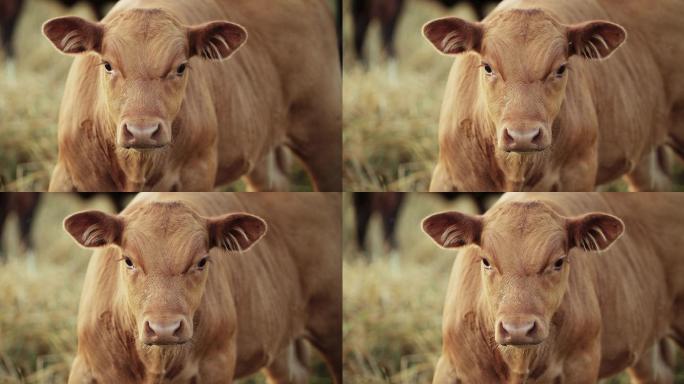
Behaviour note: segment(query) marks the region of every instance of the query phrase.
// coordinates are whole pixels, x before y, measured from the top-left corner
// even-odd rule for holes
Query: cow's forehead
[[[483,235],[486,237],[498,238],[502,240],[507,239],[517,239],[521,241],[529,239],[537,239],[542,242],[544,238],[555,237],[557,234],[563,236],[565,232],[565,220],[546,204],[539,201],[528,201],[524,202],[509,202],[496,206],[485,215]]]
[[[492,59],[501,67],[514,67],[521,64],[524,68],[545,70],[556,61],[567,57],[567,38],[565,28],[553,18],[539,10],[511,10],[499,13],[491,20],[486,23],[482,49],[483,56]]]
[[[134,9],[117,14],[112,20],[106,23],[103,44],[104,54],[116,59],[119,65],[126,66],[138,65],[143,66],[168,66],[170,62],[185,54],[187,50],[187,30],[175,18],[164,11],[155,9]]]
[[[172,202],[154,202],[141,205],[136,207],[132,210],[124,215],[125,221],[125,231],[129,233],[145,233],[149,236],[162,237],[179,237],[199,231],[206,233],[205,220],[189,207],[180,202],[170,201]]]

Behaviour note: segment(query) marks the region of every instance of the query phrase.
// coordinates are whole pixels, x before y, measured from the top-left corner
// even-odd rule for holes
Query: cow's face
[[[489,117],[496,127],[497,148],[507,152],[525,152],[542,151],[552,144],[552,127],[564,100],[566,85],[573,75],[570,57],[577,54],[585,59],[605,59],[625,41],[626,31],[618,25],[604,21],[594,21],[573,25],[563,25],[541,10],[528,10],[510,10],[497,13],[482,23],[473,23],[455,18],[438,19],[426,24],[423,30],[425,37],[441,52],[447,54],[459,54],[463,52],[475,52],[479,58],[480,92]]]
[[[184,26],[166,12],[158,9],[135,9],[119,13],[104,23],[92,23],[77,17],[63,17],[50,20],[43,25],[43,32],[59,51],[69,54],[93,54],[98,56],[99,90],[103,98],[108,119],[116,129],[115,135],[117,146],[126,149],[146,150],[164,147],[173,140],[172,127],[183,101],[188,81],[192,75],[193,69],[190,58],[196,55],[208,60],[222,60],[231,56],[246,40],[247,33],[241,26],[223,21],[218,21],[195,26]]]
[[[124,295],[136,324],[136,337],[139,342],[148,345],[182,344],[192,339],[195,315],[202,299],[209,273],[218,266],[212,265],[212,258],[233,256],[220,251],[210,252],[213,247],[232,252],[243,252],[251,248],[266,233],[266,223],[258,217],[243,213],[235,213],[213,218],[203,218],[181,203],[165,202],[142,205],[122,216],[114,216],[96,211],[88,211],[75,214],[65,220],[64,227],[78,243],[86,247],[114,246]]]
[[[423,230],[442,247],[453,248],[468,245],[474,245],[466,254],[476,258],[481,278],[482,296],[488,312],[485,318],[491,320],[496,342],[501,345],[535,345],[544,341],[549,335],[551,320],[560,306],[567,289],[572,260],[569,255],[571,248],[579,248],[587,252],[605,250],[623,233],[624,225],[620,219],[604,213],[593,213],[571,218],[560,216],[544,203],[538,202],[500,204],[484,216],[471,216],[456,212],[446,212],[433,215],[423,220]],[[588,256],[576,254],[572,257],[584,257]]]

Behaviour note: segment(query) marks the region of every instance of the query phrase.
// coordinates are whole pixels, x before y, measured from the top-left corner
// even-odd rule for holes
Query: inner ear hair
[[[90,51],[101,52],[101,47],[104,30],[101,24],[88,21],[79,17],[71,16],[60,17],[49,20],[43,24],[43,33],[58,50],[66,54],[78,54]]]
[[[444,248],[455,248],[470,244],[479,244],[483,225],[481,216],[472,216],[453,211],[438,213],[430,216],[424,219],[422,223],[422,228],[425,233],[432,238],[435,243]]]

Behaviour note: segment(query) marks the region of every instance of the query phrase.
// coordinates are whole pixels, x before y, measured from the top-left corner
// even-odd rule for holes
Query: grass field
[[[372,262],[368,262],[355,251],[353,213],[349,196],[345,194],[343,235],[344,249],[343,277],[344,289],[344,370],[345,383],[368,383],[422,384],[431,382],[434,367],[441,349],[441,314],[451,266],[457,253],[439,249],[420,229],[421,219],[435,212],[450,209],[474,213],[477,207],[466,197],[449,204],[434,195],[413,193],[409,196],[399,218],[397,236],[400,243],[399,264],[382,255],[381,233],[379,220],[372,222],[368,240],[374,255]],[[629,383],[626,373],[618,377],[602,381],[602,384],[624,384]],[[676,383],[684,383],[684,365],[680,364]]]
[[[83,209],[96,209],[112,212],[113,208],[109,200],[101,197],[85,203],[78,198],[67,194],[44,195],[37,212],[33,232],[36,245],[36,271],[30,274],[24,256],[20,254],[17,238],[18,234],[15,216],[9,220],[4,235],[0,238],[9,257],[8,263],[0,266],[0,354],[0,384],[65,384],[77,346],[76,327],[78,305],[86,269],[91,252],[78,247],[62,228],[62,220],[70,214]],[[317,352],[314,354],[310,384],[327,384],[332,383]],[[263,377],[259,374],[239,382],[243,384],[265,383]]]
[[[367,50],[370,61],[370,71],[365,71],[355,60],[352,43],[352,23],[346,8],[344,39],[345,46],[343,95],[344,117],[343,139],[344,147],[344,187],[346,191],[427,191],[432,171],[436,163],[439,149],[437,139],[438,121],[443,93],[452,59],[438,54],[421,35],[421,29],[424,23],[438,17],[452,15],[472,20],[476,15],[469,6],[462,4],[448,10],[428,0],[407,0],[405,12],[400,20],[396,40],[398,54],[396,79],[392,79],[380,49],[378,24],[372,26],[368,33]],[[681,190],[684,185],[684,173],[680,164],[675,168],[676,190]],[[626,183],[619,181],[607,186],[608,190],[626,190]]]
[[[57,158],[57,124],[58,114],[67,74],[73,58],[58,53],[41,33],[41,24],[50,18],[70,14],[90,19],[94,17],[89,7],[82,4],[70,9],[64,8],[52,1],[46,0],[25,0],[25,8],[20,19],[15,35],[15,45],[17,52],[15,80],[11,81],[7,76],[6,64],[0,51],[0,191],[47,191],[51,173]],[[311,190],[311,185],[302,167],[295,161],[293,165],[291,191]],[[233,185],[223,186],[221,190],[244,190],[244,183],[237,181]]]

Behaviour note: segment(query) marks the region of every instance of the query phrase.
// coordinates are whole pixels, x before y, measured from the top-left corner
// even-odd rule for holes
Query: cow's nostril
[[[508,129],[506,127],[504,130],[504,140],[507,145],[513,144],[515,140],[514,139],[510,134]]]
[[[537,132],[534,136],[532,140],[532,143],[538,145],[539,145],[542,139],[542,136],[543,134],[541,129],[537,128]]]
[[[134,135],[133,134],[129,129],[128,125],[125,122],[123,125],[123,131],[125,139],[130,141],[134,139]]]
[[[149,321],[145,321],[144,326],[144,330],[145,334],[147,337],[151,337],[155,336],[155,332],[154,331],[151,327],[149,323]]]
[[[529,329],[526,334],[526,336],[533,336],[536,332],[537,327],[537,323],[538,322],[534,321]]]
[[[158,140],[160,135],[161,135],[162,129],[161,123],[158,123],[151,136],[151,139],[156,140]]]
[[[183,325],[184,327],[183,321],[180,321],[178,326],[175,331],[174,330],[173,336],[178,337],[180,337],[183,330]]]

